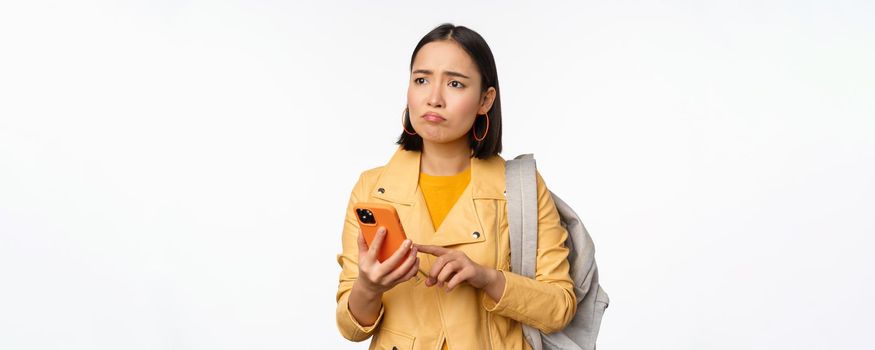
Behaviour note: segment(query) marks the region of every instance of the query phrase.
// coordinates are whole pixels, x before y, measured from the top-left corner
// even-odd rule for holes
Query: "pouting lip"
[[[424,118],[428,116],[434,116],[438,117],[443,120],[447,120],[439,114],[434,112],[428,112],[424,114],[423,113],[422,118]]]
[[[447,120],[447,118],[445,118],[441,115],[434,112],[427,112],[421,116],[423,117],[421,118],[430,117],[437,117],[442,119],[440,120]]]

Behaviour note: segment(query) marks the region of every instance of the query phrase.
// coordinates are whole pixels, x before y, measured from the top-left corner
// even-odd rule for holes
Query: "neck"
[[[459,140],[448,143],[432,143],[424,140],[420,166],[420,170],[426,174],[437,176],[446,176],[458,174],[466,169],[470,165],[471,151],[465,138],[460,138]]]

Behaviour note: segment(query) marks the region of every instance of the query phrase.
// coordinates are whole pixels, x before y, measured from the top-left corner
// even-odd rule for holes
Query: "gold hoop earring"
[[[409,114],[408,107],[404,107],[406,108],[402,111],[402,127],[407,134],[413,136],[411,135],[416,135],[416,132],[411,133],[406,129],[405,116]]]
[[[472,126],[472,133],[476,141],[481,142],[487,136],[489,128],[489,118],[488,113],[485,113],[486,119],[486,129],[484,132],[482,137],[478,138],[476,134],[476,132]]]

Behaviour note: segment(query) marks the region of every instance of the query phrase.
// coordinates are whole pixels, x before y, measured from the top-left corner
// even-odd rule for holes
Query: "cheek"
[[[411,87],[413,86],[409,86],[407,92],[407,97],[408,103],[411,103],[415,101],[415,90]]]
[[[452,101],[447,101],[454,116],[463,116],[465,117],[460,119],[460,127],[469,128],[473,123],[479,108],[479,102],[476,97],[468,96],[460,96]]]

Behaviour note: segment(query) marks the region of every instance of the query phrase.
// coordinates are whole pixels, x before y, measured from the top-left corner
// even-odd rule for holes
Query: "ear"
[[[478,114],[484,114],[488,112],[491,108],[496,96],[496,91],[494,87],[489,87],[486,92],[481,94],[481,100],[480,107],[478,110]]]

